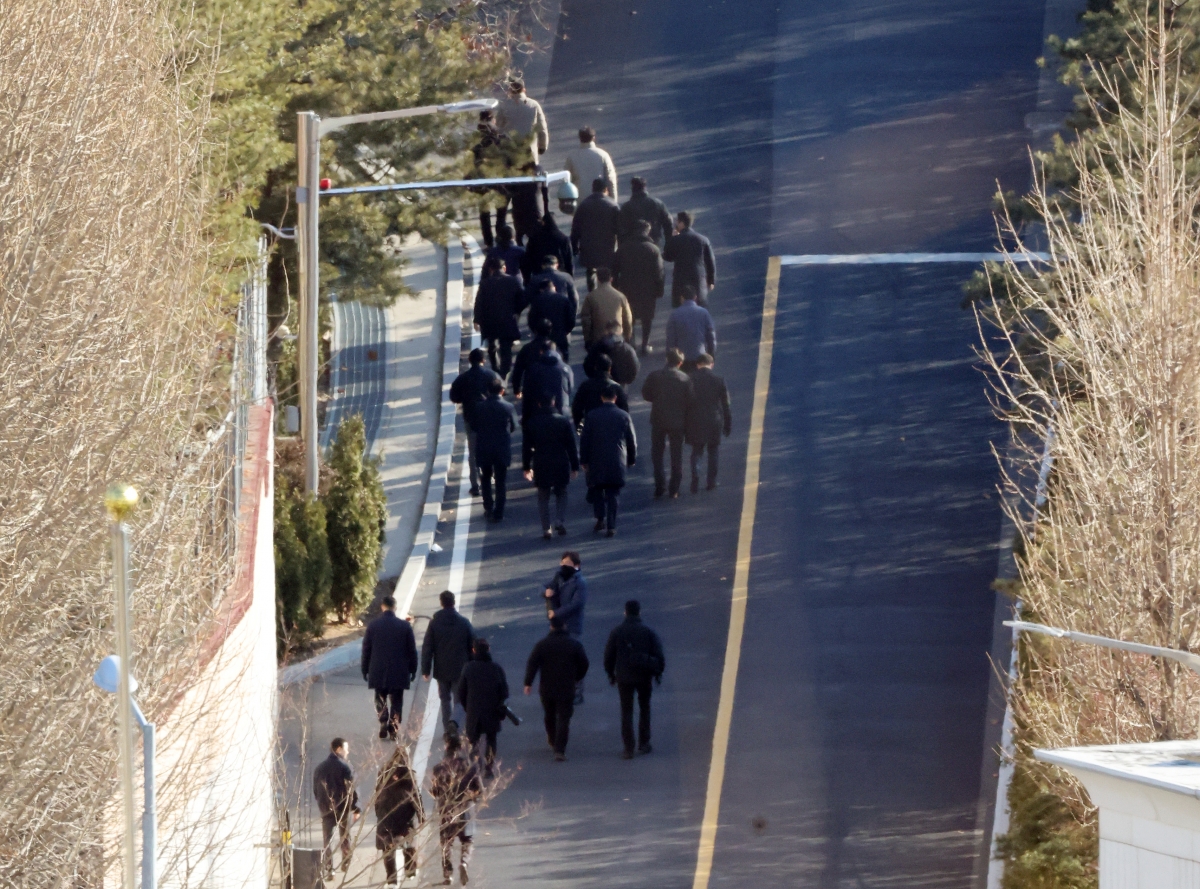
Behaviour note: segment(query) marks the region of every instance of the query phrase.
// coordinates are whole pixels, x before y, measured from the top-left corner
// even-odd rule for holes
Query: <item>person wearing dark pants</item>
[[[551,539],[550,497],[552,493],[556,503],[556,513],[553,528],[561,535],[566,535],[565,521],[568,483],[577,475],[579,468],[578,445],[573,423],[567,416],[548,411],[548,404],[539,404],[524,426],[522,442],[522,466],[525,479],[533,481],[537,489],[538,510],[544,539]]]
[[[553,748],[555,761],[566,761],[565,752],[569,737],[569,723],[573,713],[576,684],[584,678],[589,667],[588,659],[582,644],[567,633],[565,622],[559,616],[551,617],[551,632],[536,644],[527,662],[523,685],[525,695],[531,694],[534,679],[540,674],[539,693],[544,711],[544,722],[548,743]]]
[[[477,754],[481,738],[486,744],[486,768],[485,777],[491,777],[496,753],[497,736],[501,727],[509,693],[505,671],[500,665],[493,662],[488,641],[483,638],[475,638],[473,646],[473,659],[464,666],[457,693],[459,701],[466,713],[465,729],[473,751]]]
[[[459,839],[461,847],[460,870],[460,884],[468,884],[468,867],[471,857],[473,833],[473,813],[477,797],[482,793],[483,785],[476,764],[462,748],[461,736],[448,733],[444,737],[444,756],[432,769],[429,790],[436,803],[441,851],[444,885],[449,885],[453,871],[452,853],[454,840]]]
[[[341,856],[340,867],[344,873],[350,871],[352,852],[350,838],[350,828],[361,814],[352,771],[347,761],[348,753],[348,742],[338,736],[331,741],[331,754],[315,768],[313,776],[313,791],[322,820],[323,842],[321,861],[322,872],[326,880],[331,882],[333,877],[333,864],[332,857],[334,838],[338,837]]]
[[[524,287],[519,276],[506,274],[500,257],[489,255],[483,266],[482,276],[475,299],[473,314],[474,325],[487,345],[488,355],[492,370],[498,373],[502,379],[507,378],[512,364],[512,343],[521,338],[517,318],[525,302]]]
[[[644,754],[651,752],[651,725],[650,706],[652,681],[660,683],[665,661],[661,641],[655,632],[641,622],[640,604],[636,599],[625,602],[625,620],[611,632],[606,645],[604,657],[604,668],[610,682],[618,687],[621,710],[621,726],[624,758],[631,759],[634,754],[633,705],[635,696],[639,707],[637,742],[637,749]]]
[[[642,397],[651,404],[652,449],[651,453],[655,479],[654,497],[662,497],[665,491],[673,498],[678,497],[682,476],[683,447],[688,414],[693,396],[692,380],[680,369],[683,362],[683,354],[674,348],[667,352],[665,366],[649,375],[643,384]],[[664,465],[664,451],[668,441],[670,445],[671,471],[668,488]]]
[[[375,693],[375,704],[380,723],[380,739],[396,738],[402,717],[403,695],[417,675],[419,664],[412,625],[397,616],[394,611],[396,604],[394,597],[386,595],[381,602],[382,613],[369,624],[364,635],[362,645],[361,673]]]
[[[580,464],[587,473],[588,499],[592,503],[596,520],[594,531],[607,530],[608,538],[615,535],[619,491],[625,485],[627,468],[636,465],[636,438],[630,415],[616,406],[619,388],[615,383],[601,395],[602,405],[587,414],[580,442]]]
[[[441,608],[431,619],[426,629],[421,650],[421,672],[427,683],[432,675],[436,680],[441,707],[441,715],[444,731],[450,731],[460,723],[452,717],[453,695],[466,663],[471,660],[471,649],[475,634],[470,621],[456,610],[454,593],[448,590],[442,592],[439,597]]]
[[[474,423],[474,410],[487,396],[493,380],[499,379],[496,373],[484,366],[485,354],[482,349],[473,349],[469,355],[470,367],[452,382],[449,395],[451,402],[462,405],[463,416],[467,434],[468,454],[471,487],[470,492],[472,496],[478,496],[480,483],[477,455],[477,433]]]
[[[502,398],[505,390],[503,382],[497,377],[491,381],[489,396],[475,407],[472,423],[477,434],[477,453],[480,471],[484,512],[492,520],[498,522],[502,520],[506,502],[506,479],[508,467],[511,461],[511,434],[516,428],[516,416],[514,407]]]
[[[423,805],[410,764],[408,751],[405,745],[398,745],[379,776],[375,792],[376,834],[375,842],[377,850],[382,851],[385,869],[385,884],[395,887],[398,883],[396,852],[399,847],[403,852],[405,881],[417,874],[417,860],[415,838],[423,817]]]
[[[693,405],[688,418],[687,439],[690,444],[691,488],[692,494],[699,491],[699,465],[701,456],[707,451],[707,491],[716,488],[719,463],[719,449],[722,436],[727,437],[731,434],[732,424],[729,393],[724,379],[713,371],[714,360],[711,354],[701,354],[697,361],[697,368],[691,375],[693,390]]]

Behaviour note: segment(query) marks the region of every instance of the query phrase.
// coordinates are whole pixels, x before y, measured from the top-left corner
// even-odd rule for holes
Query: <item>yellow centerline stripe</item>
[[[779,257],[769,257],[765,287],[758,360],[750,425],[743,499],[732,594],[731,611],[709,774],[693,889],[707,889],[711,875],[739,664],[745,621],[752,542],[757,503],[763,434],[772,359],[781,262]]]

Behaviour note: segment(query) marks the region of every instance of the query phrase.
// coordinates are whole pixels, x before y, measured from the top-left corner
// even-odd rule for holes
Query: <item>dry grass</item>
[[[89,684],[94,665],[112,649],[113,608],[101,497],[105,484],[120,477],[143,489],[147,503],[134,518],[134,662],[144,708],[152,720],[177,698],[194,668],[194,645],[226,580],[224,513],[213,492],[224,469],[219,450],[204,447],[213,409],[227,398],[215,388],[224,320],[218,294],[207,288],[199,190],[202,113],[172,75],[173,44],[164,9],[150,0],[10,0],[0,18],[0,341],[0,490],[4,505],[0,515],[0,701],[0,886],[96,886],[113,850],[104,845],[100,819],[116,787],[114,703]]]

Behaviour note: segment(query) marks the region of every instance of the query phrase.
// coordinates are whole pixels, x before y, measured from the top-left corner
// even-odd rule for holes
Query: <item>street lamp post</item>
[[[297,146],[298,180],[297,196],[298,212],[296,234],[299,250],[299,382],[301,429],[305,450],[305,488],[308,493],[317,493],[319,459],[317,438],[317,385],[319,366],[319,306],[318,253],[320,138],[350,125],[408,118],[440,113],[456,113],[480,111],[494,108],[498,103],[493,99],[477,99],[445,104],[321,119],[314,111],[298,112]]]

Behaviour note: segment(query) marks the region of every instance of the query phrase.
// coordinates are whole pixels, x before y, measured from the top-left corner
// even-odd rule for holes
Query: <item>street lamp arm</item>
[[[331,118],[320,121],[318,128],[319,137],[327,135],[348,125],[409,118],[439,113],[454,113],[478,111],[494,108],[498,103],[493,99],[477,99],[451,103],[352,115]]]
[[[1187,651],[1113,639],[1024,621],[1005,621],[1003,625],[1011,627],[1018,631],[1031,632],[1112,649],[1160,657],[1178,662],[1200,675],[1200,656]]]
[[[392,183],[364,186],[353,186],[320,190],[320,196],[387,192],[392,191],[427,190],[443,188],[466,187],[487,187],[500,185],[542,183],[548,184],[561,181],[570,181],[570,175],[566,170],[553,173],[519,177],[504,177],[485,179],[470,179],[440,180],[410,183]]]

